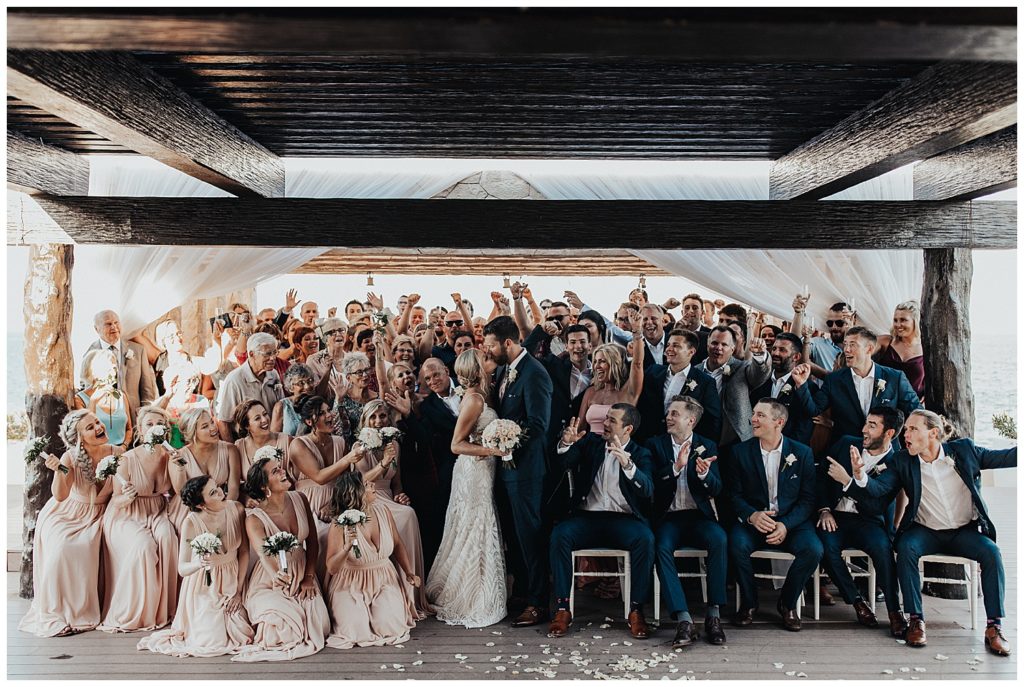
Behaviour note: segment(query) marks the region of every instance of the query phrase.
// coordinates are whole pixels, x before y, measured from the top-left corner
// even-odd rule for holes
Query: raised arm
[[[523,302],[523,295],[524,285],[517,281],[510,286],[511,296],[513,303],[514,318],[519,330],[521,340],[525,340],[529,335],[531,328],[529,324],[525,306]]]
[[[540,325],[543,321],[543,313],[541,309],[534,299],[532,292],[527,284],[523,284],[522,294],[529,307],[532,319],[532,326]],[[528,327],[528,329],[532,329],[532,327]]]
[[[292,444],[291,457],[293,462],[300,473],[320,485],[331,483],[359,461],[359,457],[349,453],[333,464],[322,468],[307,441],[299,439]]]
[[[412,311],[420,299],[420,295],[413,293],[407,297],[408,301],[406,307],[398,319],[396,326],[396,335],[400,335],[406,333],[408,330]]]
[[[632,405],[636,405],[643,390],[645,345],[643,336],[638,336],[630,343],[632,356],[629,379],[626,384],[625,389]],[[630,310],[630,317],[631,321],[635,319],[634,326],[639,327],[639,312]]]

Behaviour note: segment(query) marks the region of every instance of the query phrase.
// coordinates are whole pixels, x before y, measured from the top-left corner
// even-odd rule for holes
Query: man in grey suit
[[[723,420],[719,446],[726,446],[750,439],[753,435],[751,424],[752,410],[750,402],[750,392],[765,383],[771,374],[771,361],[767,354],[764,339],[754,338],[749,341],[750,358],[745,360],[734,357],[737,343],[736,334],[728,326],[720,325],[713,328],[708,337],[708,357],[699,367],[714,378],[721,396]]]
[[[94,327],[100,339],[92,343],[87,351],[103,349],[111,350],[118,362],[118,379],[117,388],[126,394],[130,407],[130,412],[135,414],[141,406],[152,402],[158,397],[154,371],[146,356],[145,350],[142,345],[121,339],[121,324],[117,313],[111,310],[104,310],[97,313],[94,318]]]

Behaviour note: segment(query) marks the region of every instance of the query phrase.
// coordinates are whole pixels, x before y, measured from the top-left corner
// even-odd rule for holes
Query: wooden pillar
[[[71,276],[74,257],[72,244],[35,244],[30,247],[29,264],[24,293],[25,350],[24,361],[27,380],[26,409],[30,427],[30,437],[49,436],[51,440],[46,451],[59,455],[65,451],[59,436],[60,422],[69,410],[74,391],[73,361],[70,343],[72,317]],[[38,513],[51,496],[52,473],[39,460],[25,467],[22,552],[19,595],[23,598],[31,598],[33,594],[33,543]]]
[[[925,249],[924,254],[924,279],[921,302],[921,324],[927,389],[925,403],[927,408],[946,417],[956,429],[957,437],[974,437],[974,398],[971,383],[971,360],[970,297],[973,272],[972,251],[967,248],[943,249]],[[966,592],[962,586],[929,583],[924,591],[940,598],[966,599]],[[962,565],[926,564],[925,568],[927,575],[951,579],[965,579]]]

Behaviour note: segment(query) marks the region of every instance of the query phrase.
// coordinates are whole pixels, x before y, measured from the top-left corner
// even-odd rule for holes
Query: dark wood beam
[[[7,188],[25,193],[78,196],[89,194],[89,164],[86,159],[75,154],[46,144],[18,133],[8,130],[7,135]]]
[[[1016,65],[999,63],[944,63],[935,66],[776,161],[770,171],[770,195],[772,199],[816,199],[828,196],[914,161],[930,157],[967,142],[987,135],[1016,123]]]
[[[923,161],[913,168],[914,198],[922,200],[969,200],[1014,187],[1017,183],[1017,125],[1008,128]]]
[[[361,9],[305,10],[296,8],[239,11],[219,7],[206,12],[192,8],[170,11],[9,9],[7,14],[8,48],[23,49],[74,50],[129,50],[175,52],[322,52],[354,54],[441,56],[500,56],[511,59],[551,56],[653,57],[680,60],[790,61],[983,60],[1016,61],[1016,24],[1014,8],[961,8],[864,8],[614,9]]]
[[[108,52],[70,53],[8,50],[8,94],[123,146],[158,160],[189,175],[239,196],[281,197],[284,192],[284,167],[279,158],[128,54]]]
[[[837,249],[866,249],[947,247],[1012,248],[1016,246],[1016,203],[884,202],[663,201],[346,200],[326,199],[79,198],[38,197],[37,202],[76,242],[136,245],[208,245],[497,248],[562,248],[585,252],[587,246],[624,249]]]

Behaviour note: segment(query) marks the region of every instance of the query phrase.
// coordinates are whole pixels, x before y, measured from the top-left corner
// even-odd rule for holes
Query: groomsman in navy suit
[[[874,406],[885,406],[897,408],[906,416],[912,411],[921,407],[919,399],[903,372],[876,364],[871,357],[877,348],[877,337],[868,329],[860,326],[850,328],[846,333],[843,346],[846,368],[835,371],[827,375],[820,390],[811,389],[815,405],[815,416],[830,408],[833,425],[831,436],[832,443],[847,435],[855,436],[860,433],[870,408]]]
[[[726,482],[738,520],[730,530],[729,549],[740,591],[740,606],[733,624],[740,626],[751,625],[757,605],[757,591],[751,554],[758,549],[780,549],[795,556],[780,593],[778,608],[785,630],[799,631],[802,624],[795,610],[797,600],[820,561],[823,549],[811,520],[815,504],[815,468],[811,448],[781,435],[789,413],[785,406],[774,399],[767,398],[754,405],[752,418],[753,438],[735,445],[727,469],[730,474]]]
[[[695,430],[700,435],[717,440],[721,433],[721,402],[716,384],[711,376],[691,363],[698,344],[698,336],[690,330],[678,328],[672,330],[666,338],[664,353],[665,365],[655,365],[645,368],[643,389],[638,404],[641,415],[641,425],[634,438],[640,442],[666,432],[665,414],[668,407],[668,400],[677,395],[691,397],[698,401],[703,409],[703,413]]]
[[[723,645],[726,638],[721,626],[720,607],[726,603],[727,535],[719,523],[713,500],[723,489],[719,472],[716,443],[694,432],[703,411],[702,406],[693,398],[675,395],[671,400],[665,418],[667,433],[647,440],[646,446],[653,456],[656,528],[655,541],[658,573],[671,615],[678,623],[672,647],[677,648],[691,644],[697,635],[677,573],[674,552],[683,546],[707,550],[707,612],[704,623],[706,640],[712,644]]]
[[[789,415],[786,425],[783,429],[783,435],[804,444],[809,444],[813,430],[813,421],[815,406],[807,382],[810,371],[807,366],[807,374],[798,374],[803,354],[803,344],[799,336],[786,332],[777,335],[771,349],[772,371],[768,380],[750,393],[751,406],[755,405],[761,398],[769,397],[777,400],[788,408]]]
[[[557,448],[562,470],[578,466],[583,479],[571,502],[572,516],[556,525],[550,537],[550,563],[556,600],[556,611],[549,628],[548,637],[562,637],[570,630],[572,619],[568,604],[573,581],[572,551],[583,548],[604,547],[629,550],[632,574],[630,592],[631,606],[627,621],[631,636],[645,640],[649,634],[641,605],[650,592],[654,559],[654,536],[649,525],[653,486],[650,452],[630,438],[640,421],[639,413],[632,404],[618,403],[611,407],[604,422],[602,435],[579,431],[580,419],[575,417],[564,431]]]
[[[926,645],[925,623],[920,590],[919,561],[922,556],[937,554],[958,556],[977,561],[981,568],[981,582],[987,619],[984,639],[986,648],[995,655],[1009,656],[1010,645],[1001,632],[1001,620],[1004,616],[1005,576],[1000,550],[996,543],[996,531],[980,493],[981,470],[1017,467],[1017,449],[991,450],[978,447],[969,439],[943,442],[950,429],[942,417],[931,411],[921,409],[912,412],[906,422],[904,440],[907,447],[893,457],[890,468],[879,474],[871,474],[860,459],[852,460],[853,482],[847,491],[855,498],[868,497],[882,503],[892,499],[901,488],[906,492],[909,502],[896,533],[897,572],[906,610],[910,617],[905,643],[913,648]]]
[[[859,549],[867,553],[873,562],[885,598],[892,637],[902,638],[908,627],[900,606],[895,560],[886,515],[894,507],[894,502],[882,503],[867,499],[855,502],[847,493],[851,481],[852,461],[857,458],[869,474],[878,475],[890,468],[894,452],[892,441],[903,427],[904,415],[897,409],[878,405],[870,410],[860,439],[846,436],[831,448],[826,460],[819,464],[818,493],[818,533],[824,547],[823,564],[847,603],[853,605],[859,623],[868,627],[877,627],[878,622],[869,605],[861,595],[841,554],[842,550],[848,548]]]

